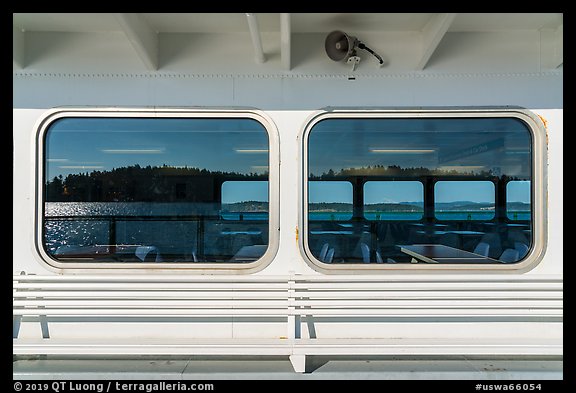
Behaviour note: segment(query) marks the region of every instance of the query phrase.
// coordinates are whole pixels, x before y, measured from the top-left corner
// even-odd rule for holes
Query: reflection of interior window
[[[310,220],[320,220],[339,221],[351,219],[353,214],[352,203],[352,183],[345,181],[310,181],[308,184],[309,197],[308,210]]]
[[[222,204],[221,215],[224,220],[264,220],[268,219],[268,181],[227,181],[222,184]]]
[[[435,200],[434,205],[435,213],[435,217],[440,220],[476,220],[485,221],[493,219],[495,215],[495,192],[494,183],[487,181],[438,181],[435,185]]]
[[[511,220],[530,220],[530,212],[531,208],[530,199],[530,181],[511,181],[507,184],[506,197],[506,205],[507,217]]]
[[[420,220],[423,216],[423,186],[421,182],[415,181],[370,181],[365,183],[364,188],[364,218],[371,220]]]

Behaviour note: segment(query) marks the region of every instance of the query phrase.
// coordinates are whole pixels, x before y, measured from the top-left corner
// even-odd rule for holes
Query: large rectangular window
[[[533,228],[529,195],[534,173],[534,140],[541,140],[542,132],[541,123],[526,111],[480,111],[428,112],[393,111],[381,113],[343,110],[319,115],[306,127],[303,138],[305,157],[304,170],[307,183],[303,218],[307,217],[303,247],[313,264],[323,269],[342,269],[346,265],[402,268],[417,265],[449,265],[455,268],[519,264],[533,246],[533,237],[518,234],[530,234]],[[320,222],[313,221],[314,212],[318,209],[313,200],[321,198],[320,193],[326,198],[348,200],[347,209],[349,216]],[[345,192],[336,188],[319,190],[317,184],[344,183],[351,185]]]
[[[256,261],[266,253],[269,243],[269,176],[270,172],[269,133],[265,125],[252,115],[151,115],[147,112],[122,116],[95,112],[77,116],[73,113],[58,116],[45,126],[41,136],[43,169],[42,196],[42,226],[41,245],[47,256],[60,263],[74,263],[138,265],[144,262],[158,264],[174,263],[183,264],[222,263],[243,264]]]

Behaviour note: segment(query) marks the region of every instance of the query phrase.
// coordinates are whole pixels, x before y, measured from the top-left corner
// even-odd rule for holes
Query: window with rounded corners
[[[259,270],[271,262],[278,246],[279,204],[278,185],[279,159],[277,130],[265,114],[255,110],[101,109],[67,109],[51,111],[38,122],[37,249],[48,264],[58,269],[143,269],[190,269],[251,272]]]
[[[344,108],[320,112],[311,118],[302,130],[302,196],[300,248],[308,263],[316,270],[328,273],[356,271],[427,270],[454,271],[511,271],[522,272],[532,269],[541,259],[545,250],[546,228],[546,188],[545,177],[546,160],[545,129],[539,117],[524,108],[476,108],[446,109],[348,110]],[[352,206],[334,206],[352,211],[352,216],[341,220],[336,213],[332,220],[315,221],[312,217],[316,207],[311,196],[322,199],[313,183],[346,182],[352,186],[351,194]],[[342,192],[333,189],[329,198],[336,200],[345,196]]]

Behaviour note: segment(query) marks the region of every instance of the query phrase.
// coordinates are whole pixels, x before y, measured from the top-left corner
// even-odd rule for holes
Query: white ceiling
[[[373,31],[371,32],[409,31],[420,32],[436,14],[430,13],[292,13],[291,17],[291,28],[293,33],[326,33],[336,29],[354,32]],[[216,33],[247,32],[248,28],[246,21],[246,14],[240,13],[143,13],[142,17],[156,33]],[[448,30],[450,32],[477,32],[521,30],[557,29],[563,22],[563,15],[559,13],[466,13],[457,14]],[[18,29],[29,32],[47,31],[52,32],[96,32],[121,30],[113,14],[107,13],[14,13],[13,18],[13,26]],[[280,13],[261,13],[256,15],[262,32],[276,32],[280,30]]]
[[[516,62],[516,69],[554,69],[563,65],[563,13],[293,13],[289,14],[271,13],[246,14],[239,13],[14,13],[13,18],[13,56],[14,70],[25,69],[38,71],[70,69],[73,64],[79,70],[83,67],[95,67],[93,59],[98,59],[98,67],[104,70],[103,59],[107,59],[108,71],[120,70],[112,62],[124,62],[133,71],[139,67],[131,65],[134,59],[147,71],[193,69],[203,72],[242,72],[242,65],[253,70],[255,62],[260,72],[334,70],[349,69],[340,65],[329,64],[324,52],[324,36],[335,29],[356,36],[386,58],[387,66],[370,72],[420,71],[428,67],[432,58],[437,67],[470,71],[470,66],[484,65],[486,58],[495,72],[500,64]],[[376,60],[363,52],[363,65]],[[225,52],[234,56],[234,62],[229,61],[231,55],[221,56]]]

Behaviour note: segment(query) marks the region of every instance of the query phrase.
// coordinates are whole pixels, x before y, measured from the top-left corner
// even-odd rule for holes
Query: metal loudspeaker
[[[378,59],[380,66],[384,65],[384,60],[376,53],[355,37],[338,30],[335,30],[328,34],[325,40],[325,50],[330,59],[337,61],[345,60],[347,63],[352,65],[352,72],[361,59],[356,53],[356,49],[362,49],[367,51]]]
[[[356,37],[348,35],[341,31],[337,30],[328,34],[325,40],[325,49],[328,56],[334,61],[348,60],[348,58],[356,55],[356,48],[359,42]]]

